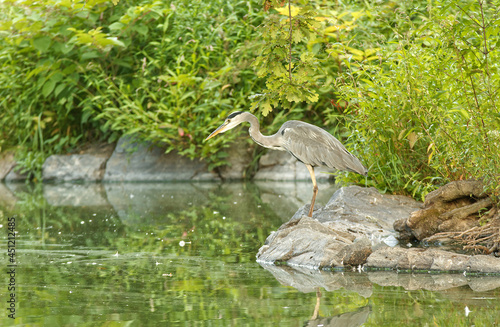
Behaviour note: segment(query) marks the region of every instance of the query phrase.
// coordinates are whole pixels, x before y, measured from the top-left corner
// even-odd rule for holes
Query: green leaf
[[[113,44],[121,47],[125,47],[125,44],[121,41],[119,40],[115,37],[108,37],[107,40],[108,40]]]
[[[65,55],[71,51],[74,47],[74,45],[66,42],[55,42],[53,46],[54,50],[58,51]]]
[[[91,116],[92,112],[90,111],[85,111],[82,116],[81,121],[81,123],[85,123],[87,122],[89,117]]]
[[[145,25],[136,25],[135,27],[134,25],[134,30],[138,32],[140,34],[145,36],[146,35],[147,35],[149,30],[147,26]]]
[[[272,71],[275,76],[280,77],[285,76],[287,75],[287,71],[281,63],[276,63],[273,65],[273,69]]]
[[[306,63],[310,62],[314,60],[314,54],[311,52],[303,52],[300,57],[301,61],[306,62]]]
[[[309,90],[309,95],[308,93],[307,98],[308,102],[313,103],[318,101],[319,99],[319,95],[315,92],[317,91],[311,90],[313,91]]]
[[[302,100],[299,95],[295,92],[290,91],[286,93],[286,99],[290,102],[301,102]]]
[[[464,109],[453,109],[455,110],[450,110],[450,112],[455,112],[460,114],[464,119],[469,120],[470,118],[470,116],[468,112]]]
[[[92,59],[100,57],[100,54],[96,51],[88,51],[84,53],[83,53],[81,57],[82,60],[85,60]]]
[[[49,79],[43,86],[42,90],[42,94],[45,98],[46,97],[53,91],[56,84],[56,81],[53,79]]]
[[[32,40],[34,41],[33,42],[33,46],[38,50],[42,52],[46,52],[49,48],[51,44],[51,38],[47,36],[43,36]]]
[[[116,22],[112,24],[107,27],[111,30],[122,30],[125,25],[123,23],[119,22]]]
[[[409,133],[407,137],[409,141],[409,145],[412,150],[415,144],[418,139],[418,137],[416,133],[414,132],[410,132],[412,133]]]
[[[271,111],[272,113],[273,108],[269,100],[265,100],[260,104],[260,108],[264,117],[266,117]]]
[[[304,38],[304,34],[300,31],[302,30],[297,29],[292,31],[292,40],[294,43],[298,43],[302,41]]]
[[[65,87],[66,89],[66,84],[62,83],[60,84],[55,88],[54,95],[57,97],[61,92],[62,91],[63,91]]]

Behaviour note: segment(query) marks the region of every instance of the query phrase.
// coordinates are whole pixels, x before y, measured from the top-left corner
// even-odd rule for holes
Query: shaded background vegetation
[[[288,10],[284,9],[264,11],[264,4],[256,1],[121,1],[117,4],[102,0],[82,2],[25,0],[0,3],[0,150],[15,149],[20,169],[39,179],[42,162],[51,154],[68,152],[88,142],[115,141],[123,134],[133,134],[143,139],[163,144],[185,156],[208,160],[211,169],[226,164],[224,148],[237,137],[238,133],[230,133],[209,143],[202,143],[205,136],[231,111],[253,109],[264,121],[267,133],[275,132],[284,119],[301,119],[320,125],[337,135],[371,169],[367,184],[386,191],[409,194],[419,199],[437,186],[456,179],[484,178],[489,189],[498,189],[500,160],[497,149],[500,144],[499,125],[499,52],[498,1],[358,1],[293,3],[295,28],[292,43],[293,78],[287,85]],[[363,182],[357,176],[341,175],[348,182]]]

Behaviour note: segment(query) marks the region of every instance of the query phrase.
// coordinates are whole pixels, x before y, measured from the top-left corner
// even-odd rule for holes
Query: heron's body
[[[234,112],[228,116],[224,123],[211,134],[208,139],[220,133],[233,128],[243,122],[250,122],[249,134],[256,143],[264,147],[276,150],[287,151],[299,161],[305,164],[309,171],[313,182],[313,198],[308,216],[312,216],[315,199],[318,191],[314,173],[314,168],[319,166],[339,170],[345,170],[357,173],[366,176],[367,170],[360,161],[345,148],[339,140],[323,129],[314,125],[300,121],[293,120],[285,122],[275,134],[268,136],[262,135],[259,128],[260,126],[256,117],[248,112]]]

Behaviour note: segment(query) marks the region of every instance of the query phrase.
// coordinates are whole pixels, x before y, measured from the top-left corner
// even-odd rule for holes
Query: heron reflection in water
[[[308,216],[312,217],[315,200],[318,193],[318,188],[314,171],[314,167],[326,167],[332,169],[354,172],[366,176],[367,170],[360,161],[346,149],[338,139],[323,129],[314,125],[300,121],[293,120],[285,122],[275,135],[265,136],[260,132],[258,119],[252,114],[248,112],[237,111],[230,114],[221,125],[208,136],[206,140],[231,129],[244,122],[250,123],[249,133],[252,139],[258,144],[269,149],[285,151],[289,153],[306,166],[310,174],[313,185],[313,195]]]

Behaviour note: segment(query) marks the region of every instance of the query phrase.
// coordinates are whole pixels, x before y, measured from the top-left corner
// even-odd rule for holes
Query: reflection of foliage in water
[[[383,323],[379,326],[393,326],[397,325],[412,326],[497,326],[500,322],[500,317],[494,313],[499,311],[498,299],[500,296],[500,288],[495,290],[482,292],[472,290],[467,286],[446,289],[444,285],[439,286],[444,290],[440,292],[419,289],[407,290],[397,287],[386,287],[374,285],[373,289],[374,293],[370,298],[372,308],[379,308],[372,311],[371,316],[371,321]],[[426,275],[429,280],[429,287],[435,283],[432,276]],[[466,308],[472,312],[466,314]],[[375,324],[366,324],[373,327]]]
[[[160,254],[197,255],[208,257],[222,257],[229,262],[245,262],[254,261],[254,256],[257,250],[264,242],[269,232],[280,224],[280,219],[266,206],[262,204],[254,186],[250,185],[244,188],[245,194],[234,195],[229,191],[219,190],[208,195],[207,203],[201,206],[182,208],[174,212],[167,212],[148,218],[148,224],[140,223],[140,219],[128,219],[138,223],[131,225],[123,224],[111,206],[102,207],[59,207],[49,205],[43,196],[41,185],[28,185],[15,195],[19,198],[13,211],[2,215],[18,215],[18,230],[27,231],[30,243],[34,241],[41,245],[60,244],[70,244],[77,247],[90,247],[122,253],[137,252],[144,252]],[[182,240],[186,246],[179,245]],[[246,192],[255,194],[247,196]]]
[[[281,222],[267,205],[262,204],[257,190],[249,184],[239,193],[224,187],[209,195],[204,205],[187,207],[148,218],[146,223],[131,219],[135,224],[124,224],[112,207],[55,207],[48,204],[39,185],[16,193],[19,200],[12,211],[0,207],[0,218],[16,214],[20,241],[18,255],[20,268],[17,276],[19,305],[18,312],[20,317],[16,323],[58,326],[62,325],[91,326],[114,323],[127,323],[131,326],[184,325],[200,325],[212,323],[223,326],[302,326],[312,316],[316,301],[315,293],[304,294],[291,287],[282,286],[270,274],[255,263],[254,255],[270,231],[277,228]],[[498,324],[498,317],[491,312],[498,312],[500,291],[472,292],[468,287],[456,288],[443,292],[409,291],[396,287],[371,286],[368,275],[365,282],[357,283],[353,289],[371,293],[368,299],[350,290],[323,291],[319,313],[321,317],[337,316],[367,305],[373,307],[365,326],[403,324],[410,326],[421,326],[427,324],[466,326],[474,324],[488,326]],[[0,325],[9,325],[6,316],[1,315]],[[463,312],[466,305],[472,312],[467,318]]]

